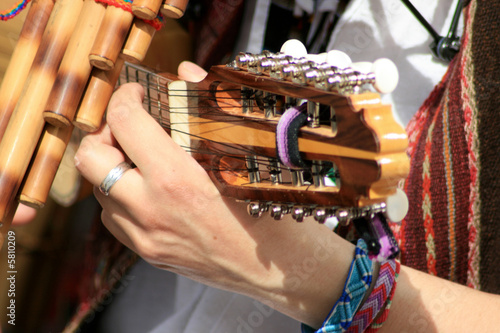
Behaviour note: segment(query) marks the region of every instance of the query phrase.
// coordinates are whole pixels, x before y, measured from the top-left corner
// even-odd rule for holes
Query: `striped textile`
[[[500,120],[497,109],[499,104],[500,42],[500,2],[471,1],[464,10],[466,21],[460,53],[453,59],[443,80],[434,90],[407,127],[411,160],[410,172],[404,186],[410,202],[409,212],[401,227],[396,231],[402,252],[402,264],[484,291],[500,293],[500,230],[497,226],[496,217],[500,212],[500,183],[494,167],[500,165]]]

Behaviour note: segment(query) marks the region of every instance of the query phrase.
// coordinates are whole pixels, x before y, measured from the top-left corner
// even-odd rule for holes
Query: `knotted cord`
[[[6,21],[13,18],[19,14],[27,5],[31,0],[20,0],[19,2],[10,9],[5,11],[0,11],[0,20],[5,21]]]
[[[10,9],[5,11],[0,11],[0,20],[6,21],[13,18],[19,14],[28,4],[32,0],[21,0]],[[132,12],[132,0],[94,0],[97,2],[117,7],[129,12]],[[152,26],[157,30],[159,30],[164,26],[163,17],[160,12],[155,20],[143,20]]]

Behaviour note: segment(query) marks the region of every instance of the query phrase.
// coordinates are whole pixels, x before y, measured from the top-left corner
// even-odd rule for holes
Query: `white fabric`
[[[328,44],[328,49],[336,49],[346,52],[354,62],[365,61],[372,62],[379,58],[389,58],[397,65],[400,75],[399,84],[393,93],[382,96],[384,102],[392,104],[394,112],[404,126],[418,109],[437,83],[441,80],[446,70],[447,64],[434,58],[430,51],[429,44],[433,41],[429,34],[400,0],[352,0],[348,6]],[[446,35],[448,31],[455,9],[458,0],[447,0],[443,1],[429,0],[412,1],[422,15],[440,35]]]
[[[157,269],[145,262],[140,260],[125,277],[119,286],[113,290],[109,306],[103,309],[103,314],[96,332],[109,332],[132,333],[142,332],[159,333],[224,333],[228,332],[243,333],[253,333],[300,332],[300,324],[276,311],[256,301],[241,295],[208,287],[172,273]]]
[[[262,51],[265,33],[271,2],[271,0],[252,0],[245,2],[245,15],[241,29],[239,39],[236,45],[236,52],[260,53]]]

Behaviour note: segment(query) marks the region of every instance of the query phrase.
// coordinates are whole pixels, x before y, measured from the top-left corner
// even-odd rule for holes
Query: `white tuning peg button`
[[[307,59],[316,62],[317,64],[321,64],[326,62],[327,60],[327,53],[322,53],[318,54],[308,54],[304,57]]]
[[[280,50],[280,51],[286,55],[293,56],[291,57],[299,58],[307,56],[307,50],[303,43],[296,39],[290,39],[283,44]]]
[[[345,53],[341,51],[337,50],[332,50],[328,52],[327,51],[326,61],[329,65],[334,66],[340,68],[347,68],[351,66],[352,62],[351,58]]]
[[[374,63],[368,62],[353,62],[350,67],[354,70],[365,74],[372,72],[373,64]]]
[[[395,194],[387,198],[386,203],[386,210],[385,214],[389,220],[395,223],[401,222],[406,215],[408,211],[409,207],[409,202],[407,197],[404,191],[398,188]]]
[[[398,70],[395,64],[389,59],[385,58],[382,58],[375,61],[372,66],[371,71],[375,76],[375,81],[374,88],[379,92],[384,94],[392,92],[396,87],[398,83],[399,79],[399,75]]]

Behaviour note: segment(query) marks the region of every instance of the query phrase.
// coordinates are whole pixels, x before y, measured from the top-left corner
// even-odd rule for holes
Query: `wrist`
[[[261,234],[266,231],[266,242],[259,241],[259,246],[256,250],[267,271],[253,281],[262,284],[252,291],[259,290],[261,294],[254,293],[250,295],[277,310],[299,321],[312,326],[320,326],[335,302],[341,295],[350,267],[354,252],[355,246],[334,233],[323,225],[311,220],[300,223],[293,221],[270,221],[258,221],[272,227],[268,230],[252,231]]]
[[[371,286],[373,269],[373,263],[368,256],[366,243],[361,238],[357,243],[353,259],[349,269],[348,275],[343,288],[342,293],[331,310],[318,331],[325,332],[341,332],[350,327],[355,315]],[[316,332],[311,326],[303,325],[302,332]]]

